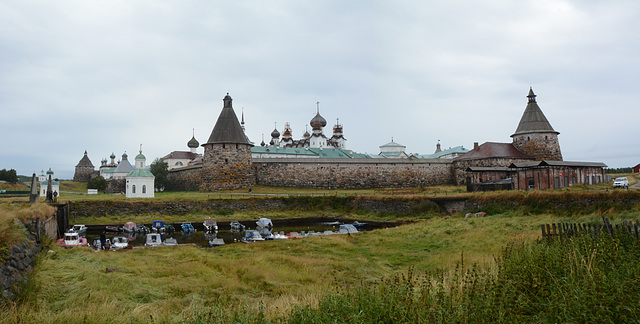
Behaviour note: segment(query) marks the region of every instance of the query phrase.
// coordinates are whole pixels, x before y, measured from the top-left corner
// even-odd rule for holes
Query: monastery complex
[[[605,164],[598,162],[575,162],[563,160],[557,132],[553,128],[536,102],[536,96],[530,88],[526,107],[510,143],[475,143],[472,151],[459,146],[443,150],[438,142],[435,152],[427,155],[407,154],[404,146],[393,141],[381,146],[379,155],[360,154],[347,149],[342,125],[337,121],[330,138],[322,132],[327,125],[319,110],[310,122],[312,132],[305,131],[301,139],[294,139],[289,124],[285,124],[282,134],[276,129],[272,130],[268,145],[263,139],[258,147],[245,136],[244,117],[239,121],[232,105],[232,99],[228,94],[224,97],[222,110],[207,141],[202,145],[193,137],[187,144],[189,151],[173,151],[162,158],[169,166],[169,191],[210,191],[247,188],[256,185],[336,189],[357,189],[387,187],[414,187],[444,184],[466,184],[469,191],[505,189],[533,190],[560,188],[582,183],[591,184],[606,181]],[[117,164],[113,153],[110,162],[103,158],[99,172],[104,178],[120,185],[110,186],[111,190],[125,186],[126,177],[134,171],[125,153]],[[86,154],[77,165],[74,180],[85,181],[97,173]],[[204,155],[196,152],[201,145],[204,149]]]

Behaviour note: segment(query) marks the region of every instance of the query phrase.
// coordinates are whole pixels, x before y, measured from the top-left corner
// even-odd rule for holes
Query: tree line
[[[3,169],[1,170],[0,171],[0,180],[1,180],[14,184],[18,182],[18,177],[17,173],[15,169],[5,170],[7,169]]]

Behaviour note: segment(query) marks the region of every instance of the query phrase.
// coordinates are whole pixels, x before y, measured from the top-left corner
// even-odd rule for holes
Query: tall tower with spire
[[[563,160],[558,139],[559,132],[555,131],[541,110],[536,101],[536,96],[531,87],[528,96],[528,103],[517,128],[514,134],[510,135],[513,139],[513,145],[522,152],[532,156],[539,160],[548,160],[561,161]]]
[[[202,144],[204,151],[200,190],[209,191],[246,188],[255,184],[255,179],[251,156],[251,149],[252,145],[245,134],[232,106],[232,99],[228,93],[223,100],[223,108],[209,138],[205,144]]]

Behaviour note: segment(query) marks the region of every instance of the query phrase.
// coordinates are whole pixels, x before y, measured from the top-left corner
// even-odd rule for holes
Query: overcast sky
[[[611,167],[629,167],[640,163],[638,140],[640,69],[640,1],[469,0],[427,1],[278,1],[86,1],[0,1],[0,166],[27,175],[52,168],[58,178],[70,178],[85,149],[96,168],[113,152],[119,159],[125,151],[133,158],[141,145],[148,163],[173,151],[186,150],[194,128],[197,141],[205,144],[222,109],[224,96],[229,92],[238,118],[244,109],[247,136],[259,146],[263,136],[267,143],[276,124],[280,132],[289,121],[295,138],[301,138],[319,103],[320,113],[328,122],[325,134],[330,137],[337,118],[343,126],[348,148],[361,153],[379,154],[379,146],[393,141],[405,145],[408,153],[432,154],[439,139],[443,149],[460,145],[470,149],[474,142],[510,142],[527,102],[529,87],[533,87],[539,105],[558,135],[564,160],[604,162]]]

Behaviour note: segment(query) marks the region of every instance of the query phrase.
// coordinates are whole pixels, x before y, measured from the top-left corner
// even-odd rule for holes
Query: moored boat
[[[70,247],[81,246],[86,246],[87,244],[87,239],[83,237],[80,237],[78,233],[74,232],[69,232],[65,233],[63,238],[57,240],[56,244],[60,246],[70,248]]]
[[[128,233],[132,233],[137,231],[137,225],[133,222],[128,222],[124,224],[123,228],[122,228],[124,232]]]
[[[352,224],[342,224],[344,225],[340,225],[337,234],[347,234],[358,233],[358,231],[354,225]]]
[[[162,239],[161,234],[157,233],[150,233],[146,235],[146,241],[145,246],[150,247],[154,247],[161,246],[162,244]]]
[[[95,237],[94,236],[93,241],[91,246],[95,249],[98,250],[102,249],[102,244],[100,238],[101,237]],[[106,238],[105,243],[105,249],[107,250],[111,248],[111,243],[110,239]]]
[[[164,224],[162,220],[154,220],[152,224],[152,226],[151,230],[156,233],[159,233],[163,231],[164,229]]]
[[[122,235],[116,235],[118,236],[114,236],[111,242],[111,248],[114,249],[124,249],[129,248],[129,242],[128,238]]]
[[[167,237],[163,243],[163,245],[168,246],[174,246],[178,245],[178,243],[176,239],[172,237],[169,237],[168,239]]]
[[[203,223],[203,225],[205,229],[205,231],[211,232],[214,231],[218,231],[218,227],[217,222],[213,219],[206,219]]]
[[[237,221],[231,221],[230,223],[231,231],[233,232],[237,232],[244,231],[246,226]]]
[[[256,222],[258,230],[259,229],[266,228],[272,228],[273,226],[271,219],[267,218],[261,218]]]
[[[260,233],[256,230],[247,230],[246,232],[245,230],[245,235],[241,238],[241,242],[246,243],[251,243],[259,241],[264,241],[264,239]]]
[[[181,226],[183,233],[194,233],[195,230],[194,229],[193,225],[189,222],[183,222],[181,225]]]
[[[106,225],[108,226],[105,226],[106,230],[110,232],[121,232],[122,230],[122,228],[120,227],[110,225]]]
[[[87,225],[77,224],[75,225],[71,226],[73,227],[68,231],[77,233],[81,236],[82,236],[86,235],[87,229]]]

